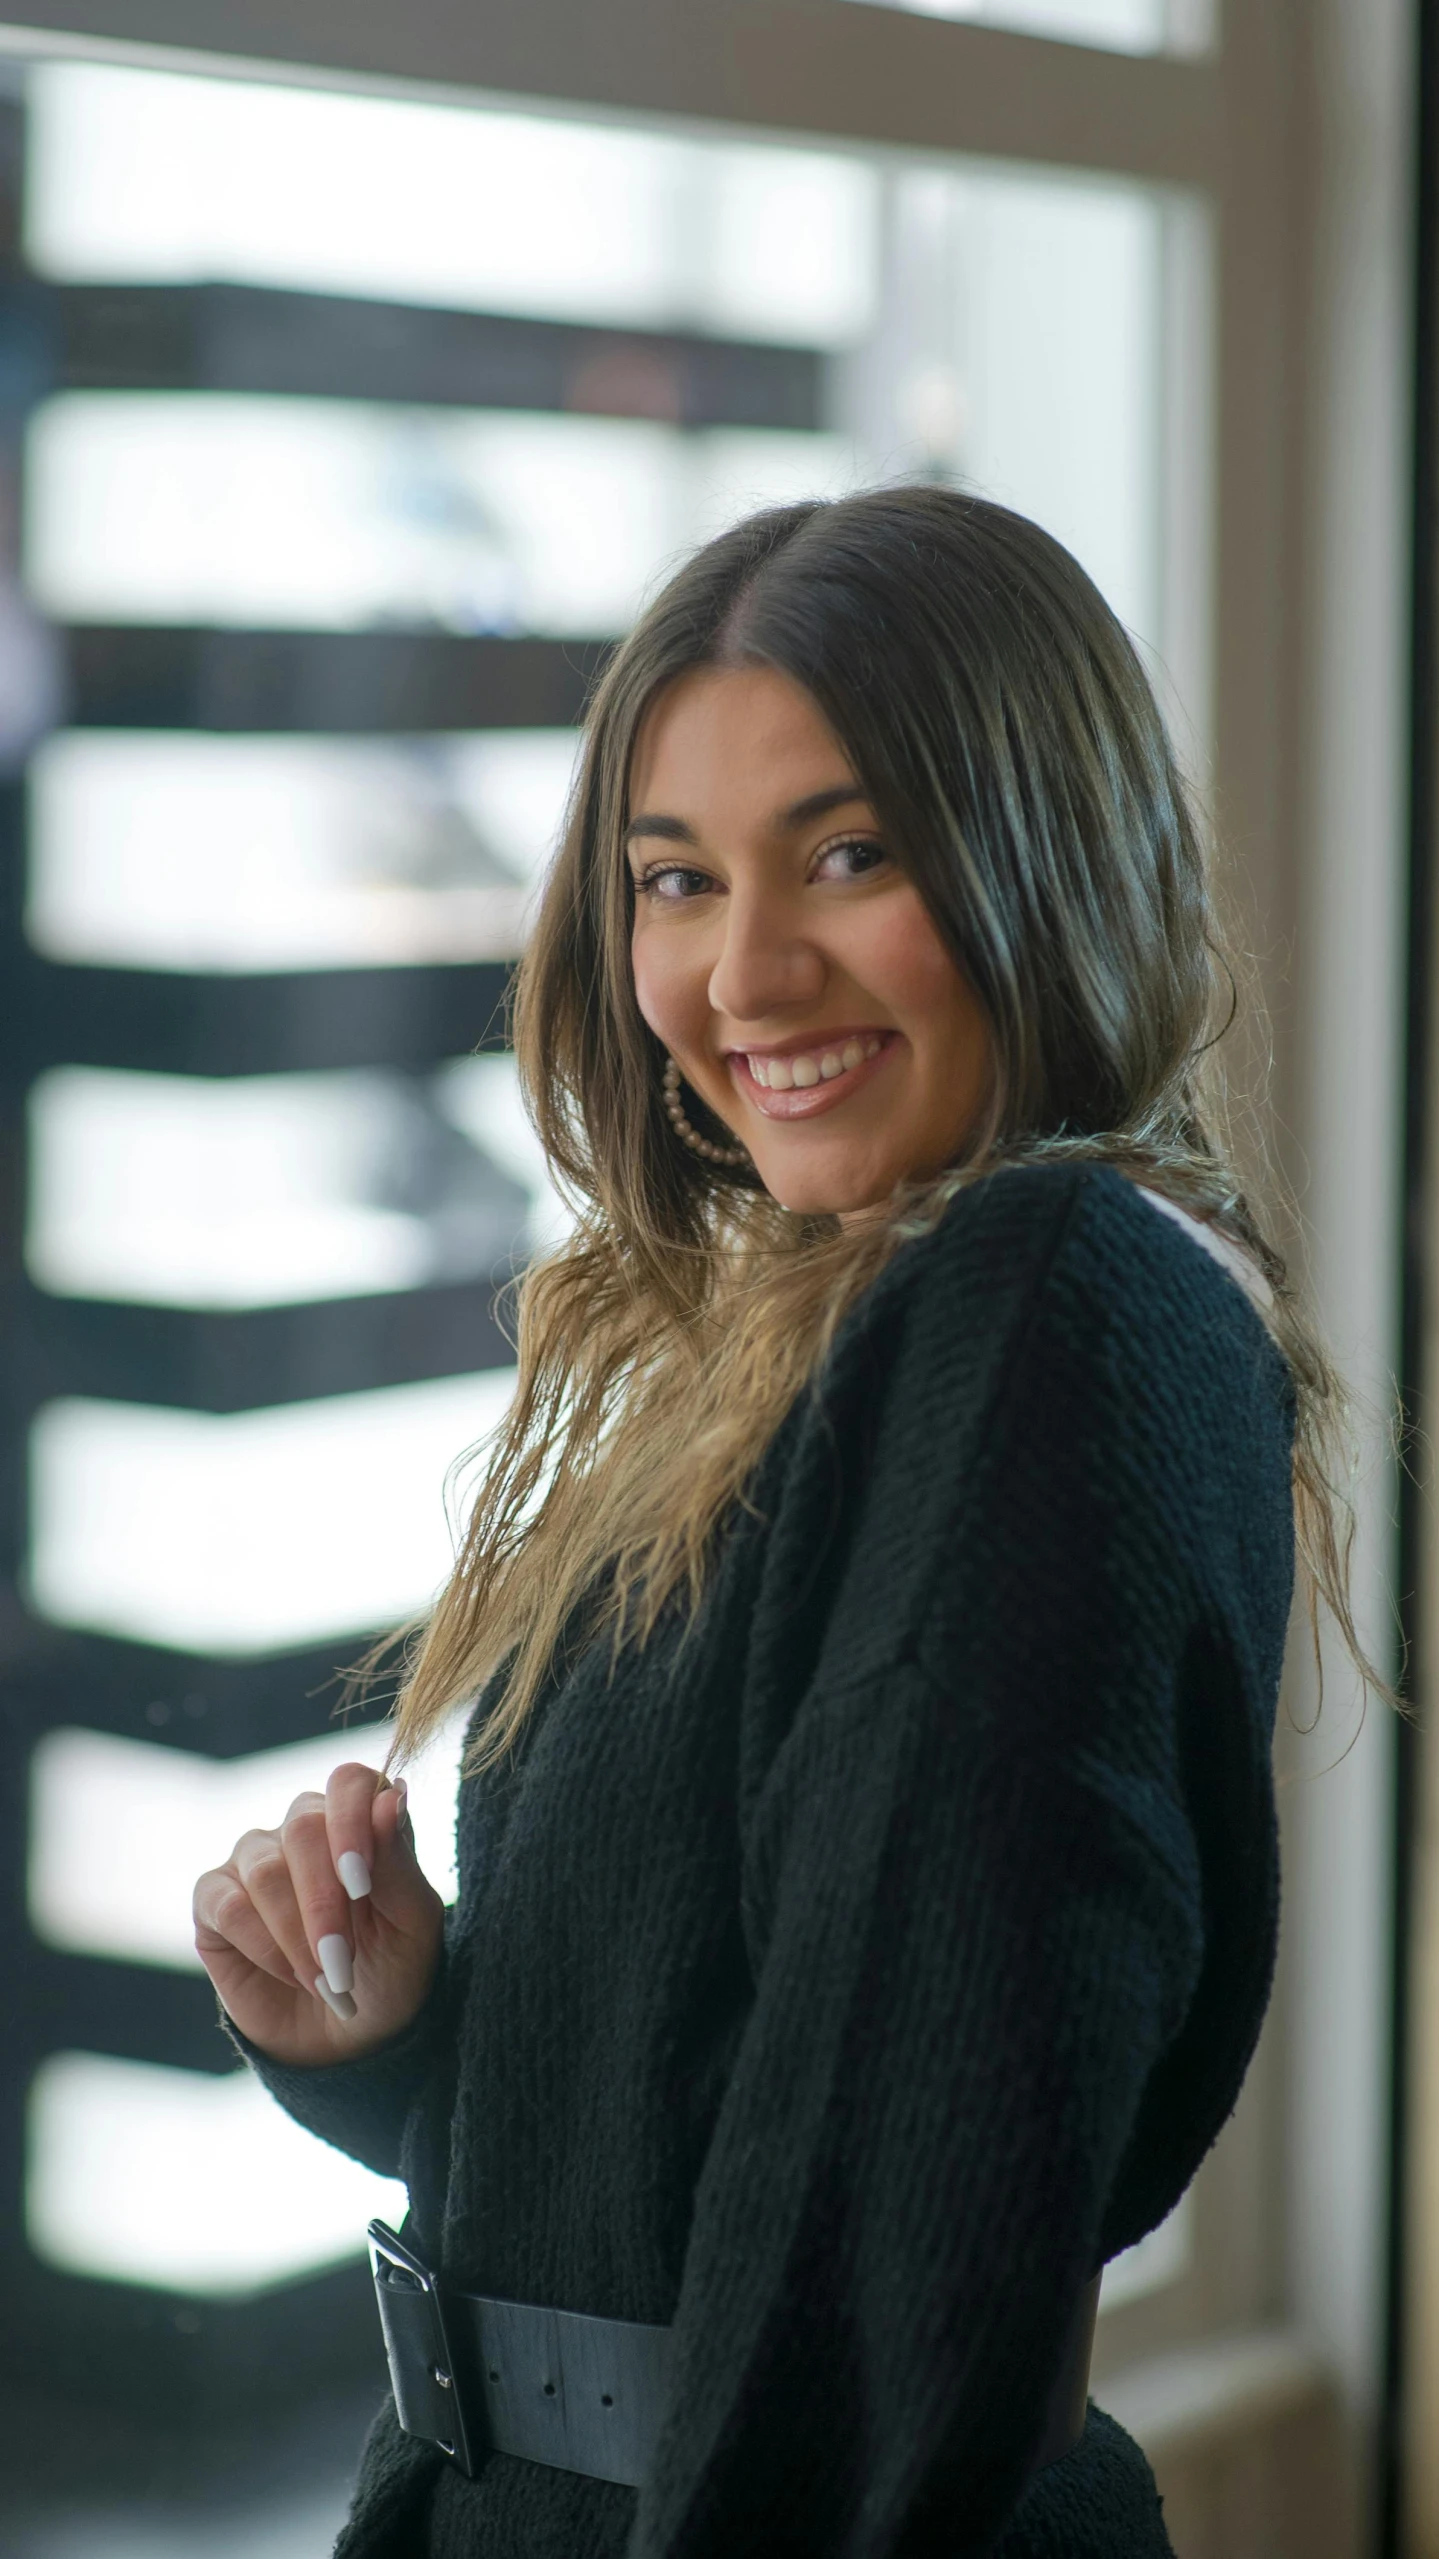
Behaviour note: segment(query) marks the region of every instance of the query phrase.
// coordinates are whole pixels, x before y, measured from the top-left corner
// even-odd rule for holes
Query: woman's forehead
[[[812,696],[792,678],[771,668],[705,668],[691,670],[668,684],[651,705],[640,726],[631,763],[628,815],[661,807],[668,814],[685,815],[684,802],[778,812],[822,789],[856,781],[853,763]]]

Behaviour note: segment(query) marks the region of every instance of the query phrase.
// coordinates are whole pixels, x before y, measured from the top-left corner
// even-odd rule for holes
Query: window
[[[29,602],[66,635],[68,712],[29,764],[25,924],[38,1020],[27,1100],[26,1274],[54,1355],[29,1423],[28,1605],[43,1624],[190,1664],[306,1662],[424,1607],[449,1567],[446,1472],[495,1428],[513,1380],[492,1294],[561,1225],[493,1018],[563,817],[586,673],[675,557],[744,509],[917,469],[970,479],[1040,516],[1077,549],[1152,655],[1165,654],[1163,271],[1169,202],[1133,184],[717,141],[519,114],[53,62],[28,78],[24,241],[62,352],[24,434],[23,564]],[[182,1941],[177,1865],[280,1801],[282,1769],[333,1749],[298,1674],[291,1738],[217,1762],[195,1728],[118,1732],[67,1720],[33,1761],[32,1922],[71,1954],[174,1964]],[[53,2260],[78,2266],[142,2193],[124,2164],[103,2216],[66,2202],[70,2174],[92,2176],[83,2118],[104,2090],[141,2150],[182,2138],[190,2107],[241,2142],[247,2099],[221,2081],[193,2090],[140,2038],[132,2064],[63,2048],[35,2079],[31,2231]],[[89,1858],[78,1900],[62,1880],[109,1789],[136,1853]],[[1111,2284],[1141,2291],[1184,2245],[1175,2233]],[[185,2283],[230,2285],[200,2243]],[[122,2236],[95,2271],[132,2272]]]

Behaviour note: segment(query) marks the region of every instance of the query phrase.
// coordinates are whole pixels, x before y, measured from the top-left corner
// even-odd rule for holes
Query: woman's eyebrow
[[[684,820],[672,816],[641,813],[630,820],[626,826],[624,840],[627,845],[639,836],[649,837],[695,846],[698,842],[697,836]]]
[[[853,805],[868,805],[866,795],[856,782],[850,781],[811,794],[791,805],[781,813],[776,821],[777,832],[792,830],[841,807]]]
[[[808,795],[781,811],[774,821],[775,832],[788,832],[845,805],[867,805],[866,796],[856,783],[846,782]],[[640,836],[695,846],[699,840],[693,829],[681,818],[657,813],[640,813],[629,821],[624,832],[626,845]]]

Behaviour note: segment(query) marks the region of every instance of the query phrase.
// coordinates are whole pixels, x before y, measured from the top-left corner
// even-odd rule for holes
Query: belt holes
[[[488,2379],[492,2382],[498,2382],[500,2378],[499,2370],[491,2366],[488,2370]]]
[[[556,2386],[552,2380],[548,2380],[543,2383],[544,2394],[548,2396],[554,2396],[556,2393]]]
[[[601,2393],[601,2405],[607,2408],[612,2407],[614,2403],[612,2395],[608,2393]]]

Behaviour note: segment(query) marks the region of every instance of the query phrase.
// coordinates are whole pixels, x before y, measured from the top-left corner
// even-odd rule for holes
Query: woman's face
[[[692,1088],[748,1149],[768,1191],[792,1211],[849,1214],[886,1200],[902,1179],[934,1174],[956,1158],[987,1097],[992,1044],[982,1012],[863,795],[846,755],[808,693],[773,670],[702,670],[676,680],[653,706],[639,734],[632,775],[627,849],[636,887],[632,958],[639,1009]]]

